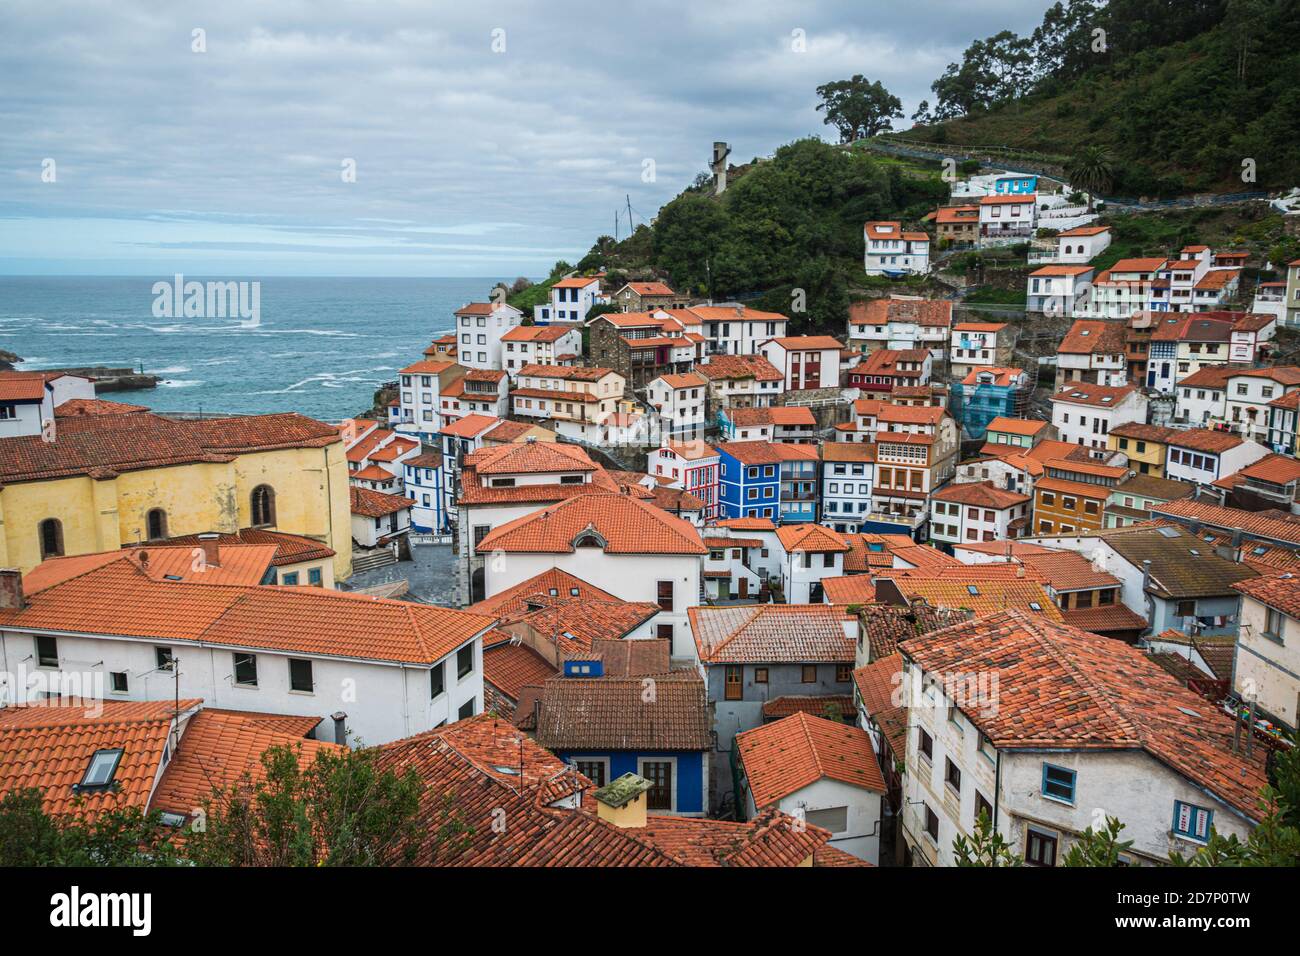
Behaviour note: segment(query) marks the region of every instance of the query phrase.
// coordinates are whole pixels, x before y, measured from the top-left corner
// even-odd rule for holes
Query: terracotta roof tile
[[[696,529],[687,522],[641,500],[623,494],[592,493],[579,496],[506,523],[494,529],[478,543],[477,549],[481,554],[494,551],[519,552],[573,553],[576,542],[590,531],[603,541],[602,551],[607,554],[703,554],[706,550]]]
[[[841,553],[849,551],[849,545],[842,534],[824,526],[811,523],[782,525],[777,531],[777,537],[787,552],[802,551],[825,553]]]
[[[960,704],[963,713],[1000,749],[1056,747],[1071,749],[1142,750],[1253,819],[1259,820],[1258,793],[1266,782],[1261,752],[1249,760],[1231,750],[1234,723],[1215,706],[1185,688],[1133,646],[1017,611],[1006,611],[906,641],[903,654],[931,673],[995,672],[1000,675],[997,708]]]
[[[859,728],[799,712],[789,717],[737,734],[735,744],[756,806],[763,808],[774,805],[782,799],[822,779],[827,779],[883,794],[886,788],[868,735]]]
[[[687,609],[700,660],[707,663],[852,662],[855,655],[855,643],[845,623],[856,620],[844,608],[828,605],[737,605],[721,607],[694,607]]]
[[[647,701],[645,676],[592,678],[556,677],[547,681],[542,691],[535,735],[538,743],[548,749],[573,750],[607,749],[622,750],[706,750],[712,747],[710,710],[705,683],[695,671],[679,671],[653,677],[653,698]]]
[[[843,695],[826,695],[822,696],[800,695],[784,695],[765,701],[762,707],[763,718],[784,718],[796,713],[805,713],[816,717],[853,721],[854,703],[852,696]],[[834,718],[828,714],[836,714]]]
[[[349,488],[351,500],[351,513],[367,517],[381,517],[411,508],[416,504],[415,500],[397,495],[387,494],[369,489],[353,486]]]

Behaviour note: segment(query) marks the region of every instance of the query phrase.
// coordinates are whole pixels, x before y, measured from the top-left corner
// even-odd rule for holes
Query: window
[[[98,750],[92,755],[82,780],[76,787],[77,790],[96,790],[107,789],[113,785],[113,778],[123,753],[122,748]]]
[[[841,833],[848,830],[848,806],[838,807],[805,811],[805,822],[817,826],[822,827],[834,833]]]
[[[126,672],[110,672],[110,688],[113,693],[117,693],[124,694],[128,692],[128,676]]]
[[[316,587],[323,587],[322,568],[310,568],[308,571],[309,585]]]
[[[234,661],[234,680],[236,685],[255,687],[257,683],[256,655],[241,653],[235,653],[233,657]]]
[[[38,635],[35,639],[37,661],[40,667],[58,667],[57,639],[51,636]]]
[[[275,514],[275,491],[268,485],[260,485],[253,489],[251,496],[251,522],[253,526],[271,526],[276,523]]]
[[[173,669],[175,664],[172,648],[168,647],[155,647],[156,668],[159,670],[165,670],[169,671]]]
[[[925,807],[925,832],[931,839],[937,843],[939,839],[939,818],[927,804]]]
[[[466,719],[474,716],[476,712],[476,698],[470,697],[458,710],[458,719]]]
[[[1195,617],[1195,600],[1182,600],[1177,602],[1175,614],[1180,617]]]
[[[643,760],[640,767],[640,775],[650,781],[651,787],[647,794],[647,810],[672,810],[674,802],[673,797],[673,762],[660,760]]]
[[[62,528],[61,522],[57,519],[49,518],[40,522],[38,527],[42,559],[63,555],[64,551]]]
[[[473,672],[474,666],[474,648],[472,644],[469,644],[457,651],[457,674],[458,680],[462,679]]]
[[[836,666],[836,681],[840,683],[846,683],[852,680],[852,665],[840,664]]]
[[[574,768],[593,782],[597,788],[603,787],[607,782],[607,773],[608,759],[582,760],[575,761]]]
[[[991,824],[993,816],[993,809],[991,803],[977,790],[975,794],[974,819],[977,824],[982,815],[987,817]]]
[[[754,671],[753,683],[766,684],[769,682],[769,672],[767,667],[757,667]]]
[[[1065,803],[1074,804],[1075,795],[1076,771],[1044,763],[1043,770],[1041,791],[1044,796]]]
[[[661,610],[668,612],[674,611],[674,581],[659,581],[657,584],[657,601]]]
[[[1034,828],[1028,828],[1026,836],[1026,843],[1025,864],[1032,866],[1055,866],[1057,847],[1057,837]]]
[[[817,679],[817,670],[816,665],[806,664],[802,666],[801,683],[815,683]]]
[[[656,637],[662,639],[667,639],[671,641],[674,637],[674,625],[670,624],[656,624]]]
[[[1175,801],[1173,828],[1175,834],[1190,839],[1203,842],[1209,839],[1213,811],[1180,801]]]
[[[167,538],[167,519],[166,512],[162,509],[153,509],[148,512],[146,517],[147,531],[147,539],[151,541],[161,540]]]
[[[311,660],[301,659],[289,659],[290,688],[294,691],[310,693],[314,691],[314,686],[312,664]]]
[[[918,728],[919,733],[918,746],[918,752],[928,760],[933,760],[933,739],[924,729]]]
[[[1272,638],[1280,643],[1283,635],[1284,623],[1284,616],[1277,610],[1270,607],[1266,607],[1266,615],[1265,624],[1263,632],[1265,636]]]
[[[961,770],[950,759],[946,759],[945,779],[945,783],[960,795],[961,787]]]
[[[299,573],[295,571],[282,574],[282,584],[286,586],[297,586],[299,583]],[[378,523],[378,519],[376,519],[377,525]]]
[[[727,665],[725,671],[725,700],[737,700],[743,699],[742,669],[739,665]]]
[[[444,662],[439,662],[431,669],[430,685],[431,699],[435,699],[442,695],[445,691],[445,666]]]

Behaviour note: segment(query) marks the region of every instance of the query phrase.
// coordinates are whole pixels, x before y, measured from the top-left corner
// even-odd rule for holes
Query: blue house
[[[999,195],[1027,195],[1037,193],[1037,176],[1030,174],[1021,174],[1009,173],[997,178],[994,183],[995,193]]]
[[[765,517],[777,522],[780,518],[780,506],[782,446],[756,441],[724,443],[717,446],[720,458],[719,485],[719,498],[722,518]]]
[[[565,660],[560,675],[546,681],[537,699],[533,717],[536,741],[602,787],[630,772],[649,780],[648,811],[702,817],[708,810],[707,754],[712,750],[711,719],[705,683],[695,670],[670,671],[668,640],[593,641],[593,653]]]

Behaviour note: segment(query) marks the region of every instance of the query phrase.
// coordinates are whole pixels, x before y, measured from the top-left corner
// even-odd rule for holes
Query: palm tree
[[[1089,194],[1088,206],[1090,213],[1093,207],[1094,195],[1109,188],[1113,180],[1113,169],[1111,159],[1104,147],[1097,145],[1084,146],[1067,166],[1066,172],[1072,186],[1084,190]]]

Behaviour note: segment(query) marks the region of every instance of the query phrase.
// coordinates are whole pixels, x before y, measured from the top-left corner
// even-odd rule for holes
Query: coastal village
[[[839,329],[795,334],[795,316],[677,293],[668,275],[614,283],[605,271],[561,276],[530,314],[494,294],[429,322],[455,328],[409,358],[375,411],[330,423],[296,414],[184,417],[99,397],[90,378],[66,372],[0,371],[0,797],[35,787],[46,815],[90,821],[113,810],[153,811],[180,836],[196,824],[214,790],[264,778],[268,748],[289,747],[302,765],[350,747],[423,784],[414,859],[425,864],[492,866],[952,866],[991,832],[1026,866],[1056,866],[1105,819],[1123,824],[1123,864],[1151,865],[1194,854],[1218,835],[1245,841],[1264,821],[1268,763],[1292,748],[1300,713],[1300,371],[1284,341],[1300,323],[1300,261],[1270,264],[1284,279],[1247,287],[1242,250],[1198,244],[1093,268],[1113,237],[1089,196],[1035,175],[991,169],[953,183],[950,200],[920,222],[863,224],[863,274],[888,281],[928,275],[957,251],[1026,244],[1028,316],[1059,321],[1053,352],[1027,355],[1017,337],[1033,325],[972,311],[961,298],[891,293],[853,301]],[[464,824],[463,840],[438,838],[448,807]]]

